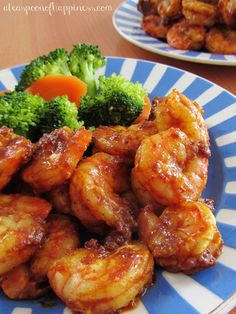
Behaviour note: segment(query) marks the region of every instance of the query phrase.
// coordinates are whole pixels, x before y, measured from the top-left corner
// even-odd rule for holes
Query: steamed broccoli
[[[44,114],[40,122],[40,129],[42,134],[44,133],[48,133],[52,131],[57,128],[62,128],[60,127],[66,126],[70,127],[73,131],[77,129],[83,125],[83,122],[77,120],[78,110],[75,103],[73,103],[69,101],[67,96],[59,96],[52,100],[52,101],[45,103],[45,107]]]
[[[88,95],[94,95],[97,90],[97,85],[95,77],[95,71],[100,67],[105,66],[105,58],[102,56],[98,46],[93,45],[89,44],[79,44],[74,46],[74,47],[70,54],[63,48],[59,48],[51,52],[47,55],[40,56],[27,65],[23,71],[17,86],[15,87],[16,91],[23,91],[33,83],[39,79],[44,77],[48,75],[72,75],[76,76],[87,84],[88,90]]]
[[[47,55],[44,55],[37,58],[27,65],[26,66],[22,73],[18,84],[15,89],[17,91],[23,91],[33,83],[39,79],[44,77],[48,75],[71,75],[71,73],[68,64],[68,54],[66,50],[62,48],[59,48],[52,51]]]
[[[44,110],[44,101],[41,97],[37,96],[24,92],[10,92],[4,94],[0,96],[0,126],[5,125],[11,128],[18,134],[24,136],[33,140],[38,130],[38,126]]]
[[[133,83],[120,75],[113,74],[109,77],[100,76],[99,81],[99,90],[96,96],[83,96],[80,102],[79,114],[79,118],[85,121],[84,122],[86,127],[104,125],[130,125],[139,115],[141,113],[145,103],[144,98],[147,94],[141,84],[137,83]]]
[[[79,44],[75,45],[69,56],[70,62],[70,67],[71,73],[79,78],[87,84],[88,91],[88,95],[92,96],[96,94],[97,90],[97,83],[95,79],[95,71],[99,68],[105,65],[106,62],[99,49],[98,46],[86,44]]]
[[[24,136],[32,141],[37,141],[42,134],[46,132],[50,132],[57,128],[67,126],[73,130],[75,130],[83,125],[83,121],[77,121],[78,111],[76,104],[69,101],[67,96],[60,96],[49,102],[45,102],[41,97],[25,92],[12,92],[10,93],[6,93],[0,96],[0,127],[5,125],[13,129],[15,133]]]

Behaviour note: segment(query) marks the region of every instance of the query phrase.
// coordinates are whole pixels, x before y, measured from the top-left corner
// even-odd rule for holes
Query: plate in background
[[[178,50],[170,46],[165,42],[155,38],[145,33],[141,26],[142,15],[137,9],[137,0],[125,0],[116,10],[113,15],[113,24],[118,33],[124,38],[135,45],[152,52],[168,57],[192,62],[219,65],[236,66],[236,55],[216,54],[205,52],[189,50]]]

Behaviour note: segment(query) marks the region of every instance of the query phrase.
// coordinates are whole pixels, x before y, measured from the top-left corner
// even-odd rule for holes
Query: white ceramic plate
[[[158,269],[156,273],[156,280],[154,286],[149,288],[138,307],[133,310],[133,314],[162,314],[179,313],[184,314],[209,313],[233,294],[236,290],[236,115],[236,97],[220,87],[208,81],[188,72],[164,65],[140,60],[108,57],[106,68],[101,69],[98,74],[110,75],[114,72],[120,73],[130,80],[142,83],[152,99],[155,95],[163,96],[169,93],[172,89],[176,88],[190,98],[199,102],[204,109],[206,122],[210,133],[212,156],[210,160],[208,184],[204,192],[204,196],[215,200],[217,224],[224,240],[223,254],[219,259],[215,267],[201,272],[193,276],[188,276],[180,273],[174,274]],[[54,307],[44,308],[38,300],[32,301],[11,301],[0,293],[0,314],[67,314],[71,312],[57,299]],[[20,66],[0,71],[0,90],[7,89],[13,89],[24,66]]]
[[[150,36],[144,32],[141,26],[142,15],[137,9],[137,0],[125,0],[116,10],[113,15],[113,24],[118,33],[124,38],[135,45],[140,47],[144,49],[164,56],[187,61],[199,63],[212,64],[217,65],[236,66],[236,55],[215,54],[206,52],[202,52],[190,50],[178,50],[174,48],[169,46],[166,42],[154,38]]]

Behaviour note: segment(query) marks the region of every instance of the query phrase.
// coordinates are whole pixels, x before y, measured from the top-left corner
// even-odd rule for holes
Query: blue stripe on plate
[[[191,57],[196,57],[196,58],[203,52],[199,51],[187,51],[182,53],[181,54],[181,55],[185,55]],[[174,47],[173,50],[175,50]]]
[[[0,91],[3,91],[7,89],[4,84],[0,81]]]
[[[224,171],[225,177],[227,181],[236,181],[236,168],[225,168]],[[235,192],[236,194],[236,191]]]
[[[138,81],[142,84],[144,84],[147,78],[151,72],[155,65],[154,63],[138,62],[136,65],[134,72],[131,79],[134,82]]]
[[[153,90],[151,94],[156,95],[160,97],[165,96],[166,94],[173,86],[184,73],[181,71],[176,71],[176,70],[168,67],[161,79]]]
[[[225,300],[226,299],[231,295],[234,290],[236,286],[236,280],[235,271],[219,263],[217,263],[214,267],[203,271],[192,276],[195,280],[208,289],[220,297]],[[224,274],[224,279],[227,283],[227,285],[222,286],[222,274]]]
[[[221,192],[222,193],[221,198],[220,208],[236,208],[236,195],[223,193]]]
[[[12,73],[13,73],[17,80],[18,81],[19,81],[21,73],[25,67],[24,65],[22,66],[18,66],[14,68],[11,69]]]
[[[220,54],[211,54],[210,59],[215,60],[226,60],[225,56]]]
[[[129,29],[134,30],[142,30],[143,31],[142,27],[138,26],[134,26],[128,25],[119,21],[117,21],[116,24],[121,27],[131,28]]]
[[[178,313],[185,314],[189,313],[193,314],[200,313],[183,299],[177,292],[163,277],[159,271],[156,279],[157,280],[155,286],[149,288],[147,292],[142,299],[142,301],[149,313],[156,314],[163,314]]]
[[[125,7],[121,7],[120,6],[119,11],[123,12],[122,11],[126,13],[130,14],[137,17],[142,17],[142,15],[138,10],[136,11],[130,10],[129,8]]]
[[[231,143],[233,144],[228,144],[218,148],[221,153],[223,157],[225,157],[230,156],[228,155],[233,153],[231,152],[236,152],[236,143]]]
[[[209,88],[213,85],[213,84],[207,81],[203,80],[200,78],[196,78],[192,83],[192,84],[187,87],[183,92],[185,95],[191,99],[195,99],[198,97]]]
[[[207,118],[212,115],[216,113],[234,103],[235,103],[235,97],[225,91],[222,91],[222,92],[209,102],[208,103],[204,105],[204,109],[205,115],[204,113],[204,118]]]
[[[203,197],[207,198],[214,199],[216,209],[219,208],[219,207],[221,200],[224,183],[223,176],[224,178],[224,170],[222,162],[222,156],[220,155],[214,140],[213,141],[211,137],[211,152],[212,152],[211,156],[209,160],[208,175],[207,185],[203,192]],[[217,177],[221,178],[221,180],[217,180],[215,179],[216,175],[216,165],[218,165],[217,168]]]
[[[124,59],[118,58],[110,58],[112,59],[108,59],[107,62],[105,73],[106,78],[107,77],[111,75],[113,73],[119,74],[121,70],[122,66],[124,62]]]
[[[236,248],[236,227],[230,226],[232,225],[228,225],[218,222],[217,221],[217,225],[220,232],[224,241],[225,245],[235,248]]]
[[[215,138],[217,138],[221,136],[225,135],[234,131],[235,130],[236,122],[236,116],[230,118],[223,122],[218,124],[215,126],[210,128],[210,131],[214,137]]]
[[[142,38],[145,37],[145,34],[141,33],[137,33],[133,32],[133,29],[129,31],[122,31],[127,35],[128,35],[132,37],[134,36]]]
[[[135,2],[130,0],[126,2],[128,3],[128,4],[134,7],[137,7],[137,2]]]
[[[65,306],[58,298],[55,298],[56,305],[54,306],[49,306],[47,307],[43,306],[43,302],[40,303],[40,299],[36,300],[24,301],[25,300],[17,301],[7,299],[0,291],[0,313],[3,314],[11,314],[14,309],[19,307],[20,308],[28,308],[32,309],[32,314],[40,314],[44,313],[51,314],[63,314]]]
[[[157,42],[157,40],[155,39],[151,40],[147,39],[149,40],[136,39],[137,41],[137,42],[148,45],[156,44]]]
[[[121,19],[125,21],[132,22],[138,25],[141,24],[139,23],[141,22],[136,19],[129,17],[123,16],[122,13],[118,12],[117,11],[116,17]]]

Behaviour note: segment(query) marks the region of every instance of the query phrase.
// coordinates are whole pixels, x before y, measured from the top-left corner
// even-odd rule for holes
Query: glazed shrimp
[[[52,205],[53,209],[58,213],[67,214],[71,214],[72,212],[72,208],[71,201],[69,193],[69,183],[67,180],[66,182],[53,189],[47,193],[47,197]]]
[[[94,149],[97,152],[105,152],[112,155],[117,155],[129,158],[133,161],[136,151],[140,144],[143,139],[149,136],[157,133],[157,126],[155,121],[144,121],[138,124],[134,124],[128,127],[118,126],[113,127],[103,126],[96,128],[93,133]]]
[[[105,225],[107,225],[129,238],[136,224],[132,214],[133,206],[124,198],[119,195],[120,194],[130,190],[129,174],[127,162],[118,156],[114,156],[100,152],[81,161],[71,178],[70,183],[70,193],[72,204],[72,210],[75,216],[79,218],[84,225],[91,231],[97,232],[101,233]]]
[[[114,253],[109,253],[103,250],[96,249],[92,250],[82,248],[59,260],[49,269],[48,276],[50,284],[55,292],[66,304],[71,310],[81,312],[85,314],[102,314],[115,313],[119,310],[127,306],[152,282],[153,268],[153,258],[146,246],[140,243],[127,244],[119,248]]]
[[[203,26],[202,25],[194,24],[191,22],[187,20],[183,20],[183,21],[177,23],[172,26],[171,27],[168,31],[167,36],[166,38],[169,45],[174,48],[184,50],[200,50],[203,46],[205,42],[205,38],[206,32]]]
[[[40,297],[46,294],[50,289],[48,281],[43,282],[36,280],[33,277],[30,271],[30,268],[28,264],[22,264],[5,275],[1,284],[1,288],[7,297],[14,300],[31,299],[35,299]]]
[[[182,14],[182,1],[180,0],[158,0],[157,5],[157,13],[163,18],[170,18],[174,19],[179,18]]]
[[[79,242],[77,231],[77,226],[71,218],[63,215],[50,215],[47,221],[47,231],[46,238],[43,242],[31,261],[26,264],[23,264],[15,268],[4,276],[1,286],[5,294],[10,298],[15,300],[22,299],[32,299],[37,298],[47,293],[49,289],[49,284],[47,278],[47,273],[50,266],[58,259],[73,251],[74,249],[78,248]]]
[[[189,139],[179,128],[172,128],[143,140],[137,151],[135,159],[135,166],[132,171],[132,183],[133,189],[141,203],[146,206],[146,200],[151,199],[158,204],[169,205],[176,204],[184,201],[193,200],[197,200],[200,196],[206,184],[208,169],[208,159]]]
[[[142,26],[145,32],[153,37],[163,39],[165,39],[167,35],[167,33],[170,28],[172,24],[171,24],[161,17],[157,15],[147,15],[149,16],[144,16],[142,22],[141,26]]]
[[[236,30],[227,28],[220,27],[217,27],[213,28],[207,33],[206,38],[206,46],[207,50],[213,53],[226,54],[236,54]]]
[[[67,127],[63,127],[63,128],[55,130],[49,134],[44,134],[37,144],[38,147],[33,158],[23,171],[22,173],[22,177],[25,182],[32,186],[32,187],[36,193],[40,193],[48,191],[62,184],[69,179],[71,175],[89,144],[91,140],[92,134],[90,131],[83,128],[78,129],[75,133]]]
[[[22,263],[26,262],[35,252],[41,242],[42,239],[45,234],[45,225],[44,221],[51,209],[51,205],[46,201],[42,199],[34,197],[21,195],[5,195],[1,194],[0,197],[0,276],[4,274]]]
[[[182,0],[182,12],[186,19],[192,23],[201,25],[209,27],[213,26],[217,21],[218,8],[216,4],[212,3],[208,3],[204,1],[200,0]]]
[[[45,279],[49,268],[56,260],[71,252],[79,246],[79,238],[77,229],[77,225],[73,219],[67,216],[61,215],[50,215],[47,221],[47,230],[46,240],[42,244],[39,250],[36,252],[30,265],[30,270],[35,278]]]
[[[14,133],[13,130],[4,126],[0,128],[0,190],[5,186],[6,186],[11,179],[13,174],[18,171],[23,164],[26,163],[34,151],[35,147],[30,141],[25,138]]]
[[[219,9],[219,13],[222,20],[225,24],[232,27],[236,25],[236,4],[235,0],[219,0],[219,4],[218,5]]]
[[[215,218],[209,208],[204,204],[200,202],[188,202],[173,206],[165,209],[161,216],[157,217],[153,212],[149,205],[142,211],[139,218],[139,233],[142,240],[147,244],[158,264],[169,271],[176,272],[182,271],[187,274],[191,274],[213,266],[216,262],[217,257],[221,254],[223,242],[220,234],[217,228]]]
[[[200,148],[206,155],[210,156],[209,143],[209,136],[206,124],[203,118],[203,111],[197,102],[192,101],[186,97],[186,96],[174,89],[169,95],[158,100],[155,109],[155,118],[158,130],[160,132],[167,130],[171,127],[176,127],[180,129],[195,143],[197,143]]]

